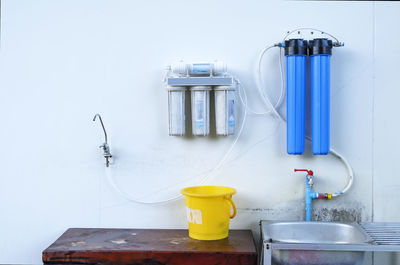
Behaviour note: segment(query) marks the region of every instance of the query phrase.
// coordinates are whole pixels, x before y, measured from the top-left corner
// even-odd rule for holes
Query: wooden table
[[[246,265],[257,265],[257,255],[251,230],[230,230],[228,238],[214,241],[201,241],[189,238],[187,230],[136,229],[102,229],[80,228],[70,228],[66,232],[43,252],[43,264],[93,264],[154,265]]]

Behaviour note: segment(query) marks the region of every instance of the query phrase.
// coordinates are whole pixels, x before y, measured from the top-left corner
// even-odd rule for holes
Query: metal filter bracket
[[[231,76],[225,76],[219,77],[221,76],[212,77],[209,76],[205,77],[167,77],[166,82],[167,86],[197,86],[202,85],[209,86],[213,86],[230,85],[234,84],[234,78]]]

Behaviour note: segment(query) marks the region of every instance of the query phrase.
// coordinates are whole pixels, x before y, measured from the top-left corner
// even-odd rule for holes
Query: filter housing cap
[[[284,49],[285,51],[285,56],[292,55],[307,55],[307,49],[308,43],[306,40],[300,39],[290,39],[285,41]]]
[[[310,56],[315,55],[331,55],[332,53],[332,49],[333,45],[332,40],[329,40],[325,38],[319,38],[309,41],[309,54]]]

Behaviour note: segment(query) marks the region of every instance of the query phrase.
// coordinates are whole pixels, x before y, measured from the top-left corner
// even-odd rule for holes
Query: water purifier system
[[[327,155],[330,150],[330,60],[332,53],[332,48],[344,45],[331,35],[320,31],[312,32],[306,38],[300,35],[293,38],[285,37],[283,41],[267,48],[260,54],[260,63],[263,54],[271,47],[279,47],[283,49],[286,60],[287,121],[287,153],[291,155],[301,155],[305,152],[306,96],[306,86],[308,74],[310,79],[311,91],[311,124],[312,154],[317,155]],[[216,135],[229,135],[234,134],[235,118],[235,95],[234,78],[228,74],[226,64],[220,61],[204,63],[187,63],[183,61],[179,61],[168,66],[168,72],[166,80],[169,100],[169,135],[185,135],[185,126],[186,122],[185,115],[186,110],[185,101],[186,87],[191,93],[191,110],[192,134],[198,136],[207,136],[210,132],[210,94],[214,94],[216,130]],[[262,95],[276,116],[280,116],[262,90]],[[315,33],[320,33],[320,36],[315,37]],[[279,99],[277,105],[281,104]]]
[[[260,52],[257,71],[257,88],[266,109],[264,112],[256,112],[248,106],[247,93],[241,82],[228,73],[226,64],[220,61],[195,63],[180,61],[173,63],[167,67],[164,81],[168,95],[168,120],[169,136],[181,136],[188,135],[188,128],[194,136],[206,136],[212,133],[223,136],[236,134],[232,143],[226,152],[216,165],[204,176],[199,179],[199,184],[204,184],[209,178],[217,173],[225,165],[242,133],[248,113],[264,116],[273,115],[279,122],[286,123],[287,129],[287,154],[299,155],[304,153],[305,145],[305,139],[312,140],[312,151],[314,155],[330,154],[341,161],[347,169],[347,185],[342,189],[332,193],[326,193],[329,198],[335,198],[347,192],[353,184],[354,175],[351,167],[344,157],[330,147],[329,141],[330,113],[330,61],[333,47],[344,46],[341,42],[332,35],[315,29],[303,28],[288,32],[281,42],[266,47]],[[286,59],[286,79],[282,65],[282,56],[278,56],[281,76],[281,91],[279,99],[274,105],[262,86],[261,62],[264,54],[273,47],[279,47]],[[180,199],[181,195],[158,201],[147,201],[134,197],[119,188],[112,176],[111,169],[115,164],[111,162],[106,171],[107,178],[111,186],[123,197],[133,202],[147,204],[156,204],[170,202]],[[311,106],[312,137],[305,136],[306,102],[307,78],[310,82],[311,96],[310,102]],[[287,93],[287,121],[280,113],[278,109],[284,99],[286,89]],[[241,118],[238,127],[236,119],[236,96],[240,97],[241,107]],[[108,154],[103,154],[107,160],[112,157]],[[216,121],[213,127],[211,121]],[[235,133],[236,125],[239,129]]]
[[[227,73],[227,68],[226,64],[220,61],[201,63],[187,63],[183,61],[179,61],[174,63],[167,67],[168,72],[166,80],[168,95],[169,131],[169,135],[174,136],[182,136],[186,134],[185,128],[186,124],[186,120],[185,115],[186,111],[185,100],[186,91],[190,92],[191,116],[192,134],[196,136],[206,136],[210,134],[210,96],[214,93],[215,121],[216,135],[222,136],[233,135],[235,130],[235,83],[234,78]]]
[[[325,155],[329,153],[330,147],[330,59],[332,52],[332,47],[339,47],[344,45],[339,42],[334,42],[326,38],[316,38],[308,41],[303,39],[293,38],[276,45],[284,48],[286,60],[287,111],[287,153],[297,155],[304,153],[305,132],[306,90],[307,64],[306,60],[309,55],[310,61],[311,107],[311,125],[312,151],[314,155]]]
[[[310,188],[308,196],[306,199],[310,206],[310,199],[317,198],[332,199],[342,195],[349,191],[352,186],[354,179],[354,174],[350,165],[344,157],[330,147],[329,142],[330,104],[330,60],[333,47],[338,47],[345,46],[339,40],[330,34],[316,29],[308,28],[301,28],[288,32],[281,42],[266,47],[260,52],[257,71],[258,87],[261,97],[269,111],[264,114],[271,114],[280,121],[285,123],[286,121],[278,110],[284,94],[284,77],[281,56],[279,56],[279,60],[281,76],[281,96],[275,105],[272,103],[269,97],[262,88],[261,62],[264,54],[273,47],[283,48],[286,59],[287,115],[287,152],[290,154],[302,154],[304,151],[304,139],[312,140],[312,148],[313,154],[330,154],[339,159],[345,166],[347,170],[347,185],[342,189],[332,193],[312,193]],[[311,137],[305,135],[305,96],[307,73],[310,72],[311,98],[312,132]],[[307,61],[309,57],[311,70],[307,70]],[[308,184],[312,184],[312,178],[308,178]],[[308,210],[307,216],[310,216],[309,206],[305,208]],[[312,171],[306,170],[309,177]],[[300,35],[293,38],[289,38],[294,35]],[[305,36],[298,37],[305,34]]]

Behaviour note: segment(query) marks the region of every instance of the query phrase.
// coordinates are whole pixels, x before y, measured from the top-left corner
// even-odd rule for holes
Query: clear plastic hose
[[[239,80],[236,80],[238,87],[238,93],[239,95],[243,94],[244,96],[243,105],[244,103],[243,113],[243,117],[241,123],[240,128],[234,140],[229,148],[217,165],[212,169],[210,173],[206,175],[200,180],[199,179],[199,184],[203,184],[210,178],[219,170],[223,167],[232,152],[238,141],[238,140],[242,134],[245,125],[247,114],[247,94],[245,90],[241,84]],[[146,201],[127,193],[120,188],[114,180],[112,173],[112,169],[115,165],[113,162],[110,167],[106,167],[105,172],[108,182],[114,189],[118,194],[127,200],[135,203],[152,205],[159,204],[163,204],[175,201],[181,199],[183,196],[180,194],[167,199],[155,201]],[[142,197],[147,197],[146,195]]]

